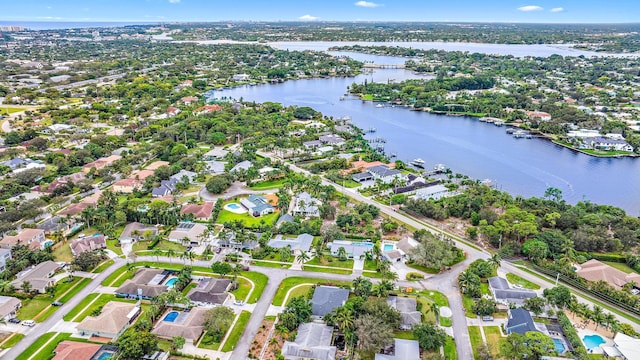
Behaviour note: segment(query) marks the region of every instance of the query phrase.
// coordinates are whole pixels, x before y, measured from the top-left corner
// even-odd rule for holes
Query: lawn
[[[418,264],[412,263],[411,264],[407,263],[406,265],[411,268],[417,270],[430,274],[438,274],[439,272],[437,269],[429,268]]]
[[[63,318],[63,320],[68,321],[80,322],[81,321],[88,316],[95,310],[101,307],[112,301],[132,303],[137,302],[134,300],[127,300],[123,298],[118,298],[114,295],[110,294],[97,294],[93,293],[86,298],[81,301],[78,305],[67,314]],[[91,304],[85,311],[84,309],[90,302]],[[92,304],[91,301],[97,297],[97,298]]]
[[[59,243],[54,246],[53,252],[54,258],[56,261],[60,261],[69,263],[73,261],[74,257],[71,251],[70,247],[68,243]]]
[[[242,311],[238,318],[227,339],[222,348],[222,351],[225,352],[232,351],[236,345],[244,330],[250,318],[251,313],[247,311]]]
[[[536,290],[540,290],[540,286],[532,282],[522,278],[516,275],[511,273],[507,273],[506,276],[507,280],[512,284],[519,285],[526,289]]]
[[[637,273],[635,270],[630,267],[625,263],[615,262],[611,262],[603,261],[603,263],[622,271],[626,273]]]
[[[301,267],[304,271],[317,272],[336,274],[348,275],[352,274],[352,270],[347,270],[339,268],[329,268],[310,266],[305,265]]]
[[[236,300],[245,300],[251,289],[251,283],[245,279],[239,277],[237,280],[238,282],[238,288],[235,290],[231,291],[231,292],[235,297]]]
[[[444,327],[452,327],[452,319],[448,317],[440,317],[440,325]]]
[[[373,271],[377,272],[377,265],[375,261],[373,261],[365,260],[363,270],[366,270]]]
[[[448,360],[458,360],[456,346],[454,340],[451,336],[447,336],[447,338],[445,342],[444,349],[445,359]]]
[[[292,299],[296,297],[305,296],[305,297],[309,294],[312,289],[312,285],[302,285],[298,287],[297,287],[290,292],[287,301],[287,303]]]
[[[88,296],[81,300],[79,304],[77,305],[70,311],[65,315],[63,316],[63,320],[66,321],[70,321],[83,309],[94,299],[100,295],[101,294],[95,293],[90,293],[92,294],[88,294]]]
[[[472,348],[474,352],[474,359],[479,359],[479,358],[476,353],[476,349],[480,346],[484,345],[481,334],[479,326],[469,326],[468,329]]]
[[[421,304],[421,312],[423,316],[423,322],[430,322],[435,323],[435,314],[431,311],[430,307],[433,302],[425,297],[417,297],[417,302]]]
[[[128,273],[128,269],[126,265],[116,270],[110,275],[100,284],[103,286],[111,286],[115,287],[119,286],[127,279],[131,278],[136,273],[133,269]]]
[[[337,260],[327,261],[326,257],[321,260],[316,257],[306,262],[305,265],[325,266],[332,267],[350,269],[352,269],[354,264],[354,260],[347,260],[343,261]]]
[[[243,223],[245,227],[254,228],[266,224],[271,225],[275,222],[279,215],[279,213],[268,214],[260,217],[254,217],[246,213],[244,214],[236,214],[229,211],[223,209],[215,223],[223,224],[228,222],[239,221]]]
[[[110,259],[109,259],[99,264],[94,270],[93,268],[92,273],[100,273],[107,269],[109,267],[114,264],[114,260]]]
[[[166,240],[161,240],[152,250],[148,249],[148,245],[152,242],[150,241],[137,241],[133,246],[133,252],[139,252],[144,251],[148,252],[146,255],[156,256],[153,254],[153,250],[159,249],[160,250],[167,251],[172,250],[177,253],[183,253],[185,250],[185,246],[179,243],[174,242]]]
[[[287,269],[291,267],[291,263],[283,264],[277,263],[264,261],[256,260],[252,260],[252,265],[263,267],[278,268]]]
[[[370,278],[382,278],[383,276],[383,274],[379,272],[369,271],[363,271],[362,274],[362,276]]]
[[[480,286],[480,290],[482,295],[491,295],[489,288],[489,284],[487,283],[481,283]]]
[[[12,333],[14,334],[10,336],[5,339],[3,344],[1,346],[0,344],[0,348],[5,349],[13,347],[15,345],[25,337],[25,335],[20,333]]]
[[[501,343],[506,341],[506,337],[502,337],[499,326],[487,326],[483,328],[487,342],[487,345],[489,345],[489,348],[492,354],[497,358],[498,354],[499,354],[500,350]]]
[[[37,295],[31,299],[22,300],[22,307],[18,310],[17,317],[23,320],[32,319],[43,321],[54,312],[58,308],[49,305],[55,300],[64,302],[71,298],[85,286],[91,282],[91,279],[84,279],[76,277],[72,282],[61,281],[57,283],[55,294],[53,298],[47,294],[41,294]],[[63,297],[62,295],[68,291],[70,292]],[[73,286],[75,286],[72,290],[68,290]],[[46,311],[42,311],[49,307]],[[36,318],[39,313],[41,315]]]
[[[106,241],[107,249],[108,249],[114,252],[119,255],[123,255],[123,252],[120,246],[119,245],[119,240],[117,239],[107,239]]]
[[[27,109],[26,107],[8,107],[7,105],[4,105],[0,106],[0,115],[7,115],[22,111],[23,111]]]
[[[205,332],[203,336],[202,335],[202,340],[198,343],[197,347],[200,348],[217,351],[220,347],[221,344],[218,342],[214,342],[212,338]]]
[[[44,334],[40,337],[22,353],[15,360],[26,360],[31,358],[33,360],[49,360],[58,344],[72,335],[69,333],[58,333],[50,332]],[[52,339],[52,341],[47,342]]]
[[[409,330],[395,330],[394,333],[393,338],[409,340],[416,340],[415,335],[414,337],[413,331]]]
[[[466,295],[462,294],[463,305],[466,311],[465,315],[470,318],[475,318],[478,316],[473,312],[473,308],[475,301],[471,298]]]
[[[261,296],[268,282],[268,277],[262,273],[254,272],[241,272],[240,275],[249,278],[254,284],[254,289],[252,293],[250,298],[248,299],[247,303],[256,303]]]
[[[339,286],[346,285],[351,286],[350,282],[339,281],[325,280],[315,278],[295,277],[286,277],[280,284],[273,299],[272,304],[277,306],[281,306],[287,293],[289,289],[297,285],[304,284],[332,285]]]
[[[445,306],[449,306],[448,300],[446,296],[442,293],[437,291],[431,290],[424,290],[419,293],[420,296],[424,296],[428,298],[434,302],[440,307]]]
[[[281,180],[267,181],[256,183],[250,186],[250,189],[257,190],[275,189],[281,187],[286,180],[287,179],[279,179]]]

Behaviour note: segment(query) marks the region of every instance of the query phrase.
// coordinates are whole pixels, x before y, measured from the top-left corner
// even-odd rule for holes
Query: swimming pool
[[[392,244],[384,244],[383,249],[384,252],[390,251],[394,250],[394,245]]]
[[[373,247],[374,245],[373,243],[369,242],[352,242],[352,245],[358,246],[369,247]]]
[[[165,284],[165,285],[169,287],[173,287],[177,281],[178,279],[175,277],[173,277],[169,279]]]
[[[51,240],[46,240],[43,244],[43,245],[45,248],[48,247],[52,246],[55,243]]]
[[[552,338],[553,342],[554,342],[556,351],[560,354],[562,354],[565,350],[566,349],[564,344],[562,340],[556,338]]]
[[[105,352],[104,352],[96,359],[99,360],[105,360],[112,359],[113,357],[113,353]]]
[[[595,335],[585,335],[582,339],[583,342],[588,350],[593,350],[597,348],[601,345],[605,343],[605,340],[599,335],[593,334]]]
[[[179,315],[179,313],[175,311],[171,311],[164,317],[163,321],[168,322],[174,322]]]
[[[233,209],[238,209],[241,207],[238,204],[234,203],[230,203],[229,205],[228,203],[228,208]]]

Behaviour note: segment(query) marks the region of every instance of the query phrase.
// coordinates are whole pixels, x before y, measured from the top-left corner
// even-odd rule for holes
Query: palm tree
[[[349,309],[345,307],[340,307],[335,310],[335,314],[333,318],[334,322],[337,324],[338,328],[343,334],[347,331],[351,329],[355,320],[353,312]]]
[[[596,325],[596,331],[599,324],[600,325],[602,322],[604,315],[602,307],[598,306],[599,305],[594,305],[593,308],[591,315],[591,319],[593,320]]]
[[[342,261],[343,261],[347,259],[347,252],[345,248],[343,247],[339,247],[337,251],[337,257]]]
[[[603,321],[606,327],[612,330],[612,325],[617,322],[617,320],[614,314],[610,313],[606,313],[603,317]]]
[[[502,260],[500,255],[498,253],[494,253],[487,261],[494,269],[498,269],[500,267],[501,261]]]
[[[310,259],[309,255],[304,251],[303,251],[296,257],[296,261],[299,263],[304,263]]]
[[[176,254],[176,253],[173,249],[169,249],[167,252],[167,256],[169,257],[170,263],[172,263],[172,259]]]
[[[431,302],[430,307],[430,311],[434,314],[436,321],[437,322],[439,323],[440,308],[439,307],[435,302]]]
[[[152,253],[156,256],[156,261],[159,262],[159,256],[163,254],[164,253],[163,250],[159,249],[160,248],[155,248]]]
[[[382,278],[385,279],[394,281],[398,280],[398,275],[396,272],[388,270],[387,270],[382,273]]]

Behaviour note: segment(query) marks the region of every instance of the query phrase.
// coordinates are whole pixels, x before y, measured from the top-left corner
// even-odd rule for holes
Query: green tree
[[[213,176],[206,184],[205,186],[208,192],[215,194],[219,194],[223,192],[228,189],[231,185],[233,181],[232,175],[227,174],[223,174],[221,175]]]
[[[473,312],[481,316],[486,316],[493,315],[497,311],[497,307],[496,302],[492,299],[488,299],[483,297],[477,300],[476,300],[473,306]]]
[[[143,331],[137,331],[134,329],[129,329],[115,341],[118,348],[118,358],[125,360],[137,360],[142,358],[146,354],[151,354],[158,350],[158,340],[157,336],[149,332]]]
[[[507,336],[504,342],[501,343],[500,348],[500,355],[504,358],[508,360],[520,360],[529,358],[531,356],[531,352],[527,345],[525,335],[513,332]]]
[[[295,298],[290,299],[283,311],[283,315],[288,317],[287,325],[285,325],[289,330],[293,330],[303,323],[308,322],[311,316],[312,312],[312,307],[310,302],[305,296],[293,297]]]
[[[534,297],[526,299],[524,301],[523,307],[537,315],[540,315],[544,311],[545,301],[542,297],[535,296]]]
[[[413,333],[421,348],[427,350],[435,350],[440,348],[445,343],[446,339],[446,333],[436,325],[432,323],[418,323],[413,328]]]
[[[354,279],[352,283],[353,283],[354,294],[357,296],[365,297],[365,298],[370,296],[371,294],[373,285],[371,281],[361,276],[360,276],[355,279]]]
[[[541,260],[546,258],[548,254],[548,248],[547,244],[539,240],[534,239],[526,240],[523,245],[522,250],[523,254],[527,256],[530,260],[536,263]]]
[[[207,311],[204,315],[204,328],[210,336],[211,335],[215,342],[220,342],[231,325],[235,317],[235,313],[230,308],[223,306],[218,306]]]
[[[548,356],[548,354],[555,354],[555,345],[552,339],[548,336],[542,333],[534,331],[530,331],[525,334],[525,339],[527,346],[528,350],[531,352],[535,359],[539,359],[543,356]]]
[[[566,286],[560,285],[553,288],[548,289],[544,289],[543,294],[547,299],[548,302],[557,306],[564,308],[568,306],[573,300],[570,290]]]
[[[220,277],[224,277],[226,275],[231,273],[232,271],[232,267],[229,263],[225,262],[221,262],[220,261],[213,263],[211,266],[212,272],[213,272],[220,275]]]

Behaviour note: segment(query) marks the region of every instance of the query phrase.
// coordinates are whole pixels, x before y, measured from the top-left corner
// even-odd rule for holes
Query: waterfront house
[[[550,121],[552,118],[550,114],[545,112],[539,111],[527,111],[526,113],[530,120],[537,121]]]
[[[432,199],[437,200],[443,197],[450,195],[449,189],[445,186],[440,184],[435,185],[426,187],[416,190],[414,197],[417,199],[426,200]]]
[[[60,265],[52,261],[46,261],[41,263],[23,271],[18,274],[16,279],[11,282],[11,283],[15,288],[20,289],[23,283],[27,282],[31,284],[31,289],[40,293],[45,293],[47,287],[52,286],[56,283],[52,277],[60,267]]]
[[[345,144],[345,140],[341,137],[337,135],[333,134],[330,134],[326,135],[320,136],[318,140],[323,144],[325,145],[336,146],[341,146]]]
[[[8,235],[4,236],[2,240],[0,240],[0,248],[9,249],[18,244],[23,245],[28,245],[32,249],[43,249],[46,245],[45,231],[41,229],[24,228],[16,235]]]
[[[77,256],[85,252],[87,252],[106,248],[106,236],[102,235],[95,236],[90,236],[74,240],[70,244],[71,251],[74,256]]]
[[[136,304],[127,303],[112,301],[104,305],[100,314],[96,316],[87,316],[83,321],[78,324],[76,328],[80,335],[85,336],[107,338],[113,340],[117,339],[137,317],[141,311],[140,307]]]
[[[204,240],[203,235],[207,229],[206,225],[200,223],[186,222],[180,222],[176,228],[176,229],[171,232],[168,237],[169,240],[174,242],[183,243],[188,240],[189,245],[194,246],[198,246]]]
[[[196,220],[206,221],[211,218],[212,213],[214,205],[214,202],[205,202],[201,204],[186,204],[181,208],[180,213],[182,215],[188,214],[192,214]]]
[[[398,170],[392,169],[385,165],[379,165],[377,166],[371,167],[367,170],[373,177],[375,181],[379,179],[382,183],[389,184],[395,180],[399,181],[407,179],[404,174]]]
[[[325,325],[324,323],[304,323],[299,326],[294,342],[285,341],[281,352],[285,360],[313,359],[316,360],[335,360],[337,348],[331,345],[333,331],[333,327]]]
[[[508,334],[514,333],[518,333],[523,335],[529,332],[536,332],[538,331],[532,318],[529,312],[522,308],[518,308],[514,309],[509,309],[509,317],[505,329]]]
[[[395,338],[393,346],[387,346],[382,352],[375,355],[375,360],[420,360],[420,350],[418,341],[414,340],[409,340],[399,339]]]
[[[125,281],[115,292],[117,295],[129,298],[150,299],[167,291],[169,286],[163,285],[172,273],[171,271],[159,269],[142,268],[137,270],[133,278]]]
[[[189,96],[181,98],[181,101],[183,104],[188,106],[194,103],[199,101],[199,98],[194,96]]]
[[[311,302],[312,306],[312,315],[321,318],[330,313],[336,308],[345,305],[349,295],[349,290],[347,289],[331,286],[316,286]]]
[[[250,79],[250,75],[246,74],[236,74],[232,76],[232,80],[235,81],[246,81]]]
[[[633,152],[633,147],[624,140],[614,139],[613,139],[600,136],[596,137],[587,138],[583,139],[583,143],[589,148],[598,150],[611,151],[616,151]]]
[[[303,142],[303,146],[307,149],[312,150],[316,149],[322,146],[324,144],[320,141],[318,140],[315,140],[311,141]]]
[[[301,192],[296,195],[293,200],[293,205],[292,214],[295,216],[312,217],[316,217],[320,216],[319,206],[320,201],[313,197],[307,192]]]
[[[592,282],[603,281],[613,286],[618,289],[622,289],[627,283],[635,282],[637,287],[640,286],[640,275],[636,273],[626,273],[613,267],[603,263],[595,259],[593,259],[577,266],[576,274],[586,280]]]
[[[6,296],[0,296],[0,319],[5,321],[15,317],[17,313],[21,306],[21,302],[18,298]]]
[[[213,112],[222,110],[221,106],[216,104],[212,105],[205,105],[194,110],[193,113],[195,115],[201,115],[211,113]]]
[[[265,197],[258,195],[253,194],[248,197],[240,200],[240,204],[247,209],[248,213],[255,217],[259,217],[268,214],[273,213],[276,209],[271,205],[270,205]]]
[[[0,272],[4,271],[6,268],[6,264],[8,260],[12,259],[12,254],[10,249],[0,248]]]
[[[190,290],[187,295],[192,304],[199,306],[216,306],[224,304],[229,296],[228,292],[231,285],[231,280],[227,279],[217,279],[208,277],[204,277],[199,279],[196,287]]]

